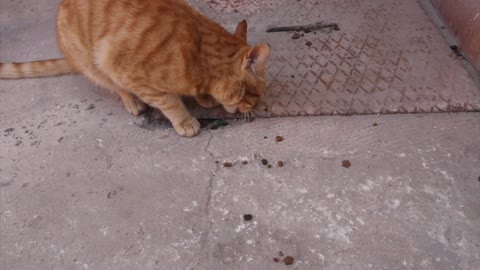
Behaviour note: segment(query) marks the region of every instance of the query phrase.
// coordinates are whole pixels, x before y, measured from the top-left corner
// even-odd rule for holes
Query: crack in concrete
[[[213,195],[213,187],[216,176],[220,169],[220,164],[217,163],[214,171],[211,175],[207,187],[208,193],[206,202],[204,208],[205,213],[206,231],[202,233],[200,244],[200,251],[204,251],[207,244],[211,230],[210,218],[211,208],[211,203]],[[214,133],[210,132],[210,137],[204,149],[210,156],[212,161],[215,161],[215,154],[208,149],[214,137]],[[197,259],[193,266],[192,266],[187,269],[193,270],[198,268],[202,260]]]

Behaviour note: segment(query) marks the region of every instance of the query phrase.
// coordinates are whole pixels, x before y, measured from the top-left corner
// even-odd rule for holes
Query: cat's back
[[[165,25],[165,28],[177,26],[175,24],[195,23],[200,18],[198,13],[194,10],[183,0],[130,0],[126,1],[112,0],[64,0],[60,5],[57,20],[57,30],[60,35],[70,33],[85,38],[87,43],[91,43],[110,34],[134,34],[146,27],[150,27],[153,25]]]

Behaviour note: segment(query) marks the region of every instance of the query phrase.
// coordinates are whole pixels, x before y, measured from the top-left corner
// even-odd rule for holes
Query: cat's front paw
[[[177,124],[173,125],[176,132],[181,136],[188,137],[192,137],[200,133],[201,126],[197,119],[193,118],[195,117],[191,117]]]
[[[208,95],[197,95],[199,96],[195,96],[195,98],[197,102],[200,105],[205,108],[212,108],[216,107],[220,105],[212,96]]]

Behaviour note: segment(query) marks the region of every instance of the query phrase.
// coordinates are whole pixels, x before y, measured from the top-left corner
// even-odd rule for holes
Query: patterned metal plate
[[[272,54],[267,71],[268,93],[260,109],[266,117],[280,116],[365,114],[464,111],[480,111],[480,92],[458,58],[454,55],[433,24],[415,0],[262,0],[190,0],[191,5],[231,31],[241,19],[247,19],[249,26],[249,43],[269,42],[272,46]],[[340,31],[318,31],[305,34],[298,39],[292,39],[293,32],[265,33],[268,26],[302,25],[320,22],[339,23]],[[220,109],[206,110],[195,108],[190,109],[198,117],[205,118],[229,116]]]

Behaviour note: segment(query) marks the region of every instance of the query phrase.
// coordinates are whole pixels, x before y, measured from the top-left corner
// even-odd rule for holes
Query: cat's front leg
[[[200,124],[197,119],[196,119],[190,115],[179,95],[174,94],[170,94],[153,90],[142,90],[144,91],[139,91],[138,96],[145,102],[151,106],[160,110],[169,119],[173,126],[175,130],[179,135],[187,137],[192,137],[196,135],[200,132]]]
[[[211,95],[197,95],[196,94],[195,99],[200,106],[207,108],[212,108],[216,107],[220,105]]]

